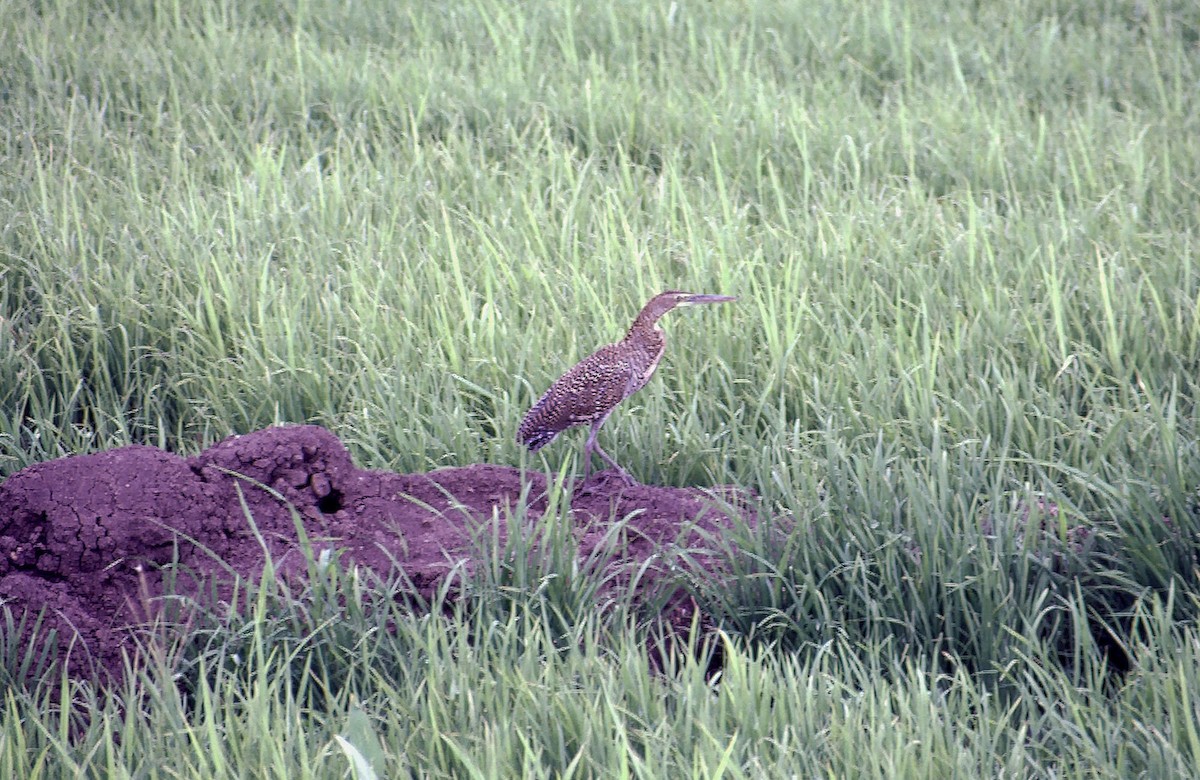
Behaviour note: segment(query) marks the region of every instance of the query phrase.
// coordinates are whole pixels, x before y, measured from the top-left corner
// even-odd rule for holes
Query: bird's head
[[[676,307],[712,303],[732,302],[737,298],[733,296],[695,293],[675,290],[668,290],[652,298],[643,308],[634,325],[651,326],[663,315]]]

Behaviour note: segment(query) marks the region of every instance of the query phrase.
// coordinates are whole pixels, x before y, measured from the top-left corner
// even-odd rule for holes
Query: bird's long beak
[[[732,296],[709,294],[693,294],[679,302],[685,305],[730,302],[737,300],[736,296]]]

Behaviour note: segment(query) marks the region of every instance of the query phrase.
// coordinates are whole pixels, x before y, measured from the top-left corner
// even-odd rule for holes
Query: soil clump
[[[471,533],[498,519],[500,539],[506,533],[506,514],[525,499],[530,523],[546,510],[546,475],[504,466],[474,465],[414,475],[359,469],[338,437],[316,425],[278,426],[228,439],[189,459],[141,444],[41,463],[16,473],[0,485],[0,597],[17,615],[45,610],[41,631],[55,630],[72,674],[120,673],[122,648],[130,649],[131,631],[146,618],[146,607],[164,592],[164,577],[171,576],[176,594],[236,575],[256,581],[269,553],[281,577],[301,577],[307,566],[290,506],[298,512],[315,555],[326,549],[341,550],[343,564],[365,566],[384,576],[399,565],[422,597],[428,599],[456,565],[469,568],[478,550]],[[628,534],[610,564],[631,571],[651,562],[638,587],[652,586],[655,577],[675,576],[650,561],[667,545],[703,546],[705,534],[719,533],[731,520],[720,495],[732,498],[735,492],[629,485],[604,471],[577,487],[570,504],[580,557],[594,554],[612,523],[625,517]],[[692,623],[694,607],[689,599],[676,599],[664,618],[683,630]],[[700,556],[700,565],[712,566],[713,558]]]

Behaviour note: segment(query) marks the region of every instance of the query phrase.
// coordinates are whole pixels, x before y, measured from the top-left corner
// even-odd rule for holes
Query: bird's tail
[[[535,452],[547,444],[555,438],[558,432],[556,431],[539,430],[527,431],[523,428],[518,431],[517,440],[532,452]]]

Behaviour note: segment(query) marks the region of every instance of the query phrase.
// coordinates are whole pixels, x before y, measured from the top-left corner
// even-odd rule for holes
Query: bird
[[[584,482],[589,477],[592,452],[599,455],[628,485],[637,484],[632,476],[598,445],[596,440],[598,432],[618,404],[645,386],[655,371],[665,350],[665,335],[657,323],[662,316],[676,307],[735,301],[735,296],[694,293],[668,289],[645,303],[622,340],[602,347],[576,364],[552,384],[524,416],[518,428],[517,441],[533,453],[549,443],[560,433],[576,426],[591,425],[584,449]]]

